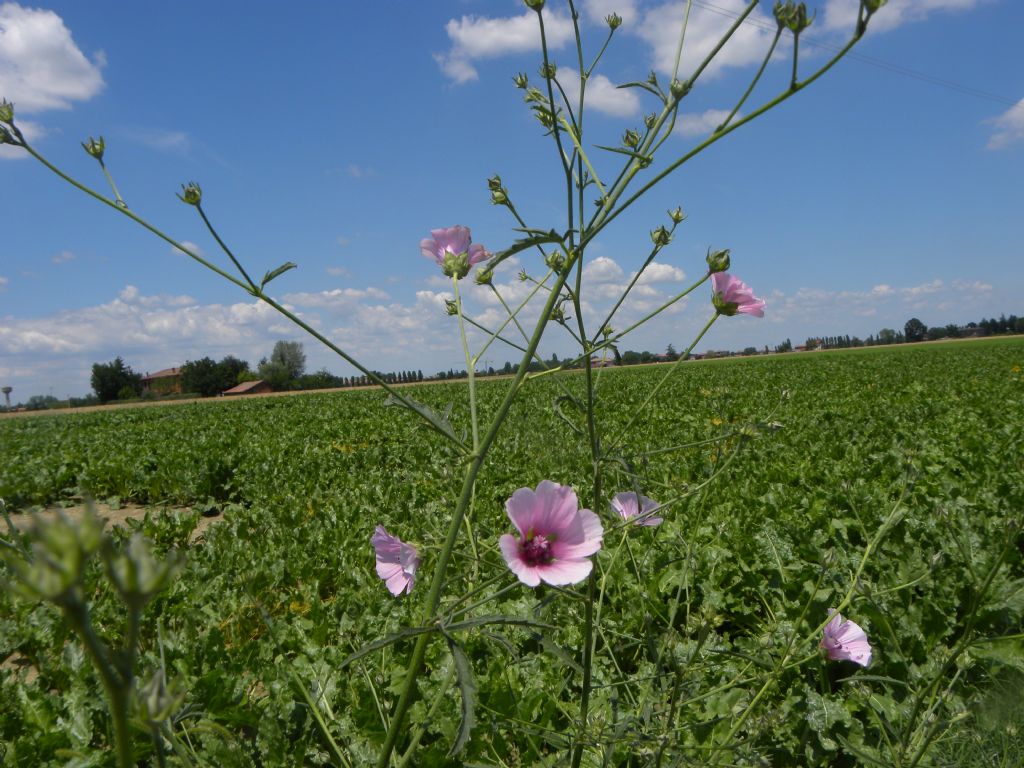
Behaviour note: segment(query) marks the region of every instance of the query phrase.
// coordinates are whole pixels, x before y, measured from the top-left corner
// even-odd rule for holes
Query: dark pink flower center
[[[540,535],[532,535],[521,546],[521,550],[523,559],[527,564],[532,566],[543,565],[549,563],[553,560],[553,555],[550,551],[551,543],[546,536]]]

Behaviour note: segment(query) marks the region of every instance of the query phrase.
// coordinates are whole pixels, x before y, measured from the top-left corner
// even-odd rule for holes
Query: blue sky
[[[427,3],[300,3],[231,2],[123,3],[0,3],[0,94],[15,103],[17,121],[38,150],[72,175],[104,191],[104,178],[78,142],[103,134],[108,166],[130,208],[226,266],[193,210],[173,196],[183,181],[196,180],[204,189],[204,209],[247,267],[258,274],[288,259],[300,266],[274,283],[272,293],[374,369],[435,371],[462,365],[455,323],[442,309],[451,286],[418,250],[429,229],[464,223],[490,251],[502,250],[516,235],[508,211],[490,204],[485,179],[498,172],[530,226],[564,228],[563,189],[554,149],[511,82],[518,71],[540,82],[535,18],[515,0],[438,0]],[[734,349],[835,334],[867,335],[917,316],[928,325],[1023,313],[1024,63],[1018,52],[1024,5],[1010,0],[889,0],[852,56],[781,107],[725,138],[671,176],[596,238],[586,256],[587,320],[601,314],[649,251],[649,233],[678,205],[689,215],[614,325],[620,327],[700,277],[708,247],[732,249],[733,271],[769,303],[764,320],[740,317],[719,321],[698,348]],[[234,354],[255,363],[279,339],[304,339],[276,315],[128,221],[71,188],[15,147],[0,150],[2,209],[0,261],[0,383],[13,386],[15,401],[36,394],[86,394],[91,364],[121,355],[136,371],[153,371],[201,357]],[[580,0],[581,26],[588,60],[604,41],[604,15],[616,10],[625,20],[589,87],[586,144],[614,145],[656,105],[639,91],[612,87],[654,72],[667,81],[685,2]],[[662,147],[655,169],[687,151],[735,104],[764,54],[773,24],[769,2],[755,12],[683,103],[681,125]],[[819,0],[807,4],[818,16],[801,43],[801,73],[808,73],[849,36],[857,0]],[[625,340],[622,349],[684,348],[711,310],[704,290]],[[685,75],[744,4],[740,0],[695,0],[680,71]],[[576,59],[565,4],[549,1],[548,29],[559,77],[571,82]],[[791,47],[787,37],[744,113],[787,85]],[[497,279],[509,301],[524,295],[516,271],[542,274],[538,256],[527,253]],[[470,313],[489,324],[499,317],[493,299],[466,281]],[[308,340],[309,368],[353,371]],[[551,327],[541,351],[569,354],[574,344],[563,331]],[[614,178],[620,156],[591,149],[599,174]],[[514,352],[492,347],[492,365],[514,358]]]

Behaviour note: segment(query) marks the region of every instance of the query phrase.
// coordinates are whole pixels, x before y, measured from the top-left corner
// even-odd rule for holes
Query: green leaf
[[[551,625],[542,623],[519,617],[500,615],[487,615],[463,621],[445,625],[444,629],[447,631],[457,631],[492,624],[514,625],[545,629],[554,629]]]
[[[292,269],[297,268],[297,264],[289,261],[272,270],[268,271],[264,276],[259,287],[262,288],[267,284],[282,274]]]
[[[450,404],[446,410],[445,414],[439,414],[430,407],[407,396],[404,400],[397,398],[394,394],[389,394],[384,402],[385,407],[394,406],[402,407],[415,412],[424,418],[433,429],[461,447],[465,447],[463,442],[456,434],[449,418],[452,408]]]
[[[445,632],[445,637],[452,655],[456,670],[457,682],[461,695],[461,710],[462,714],[457,737],[448,754],[449,758],[459,754],[469,740],[472,729],[475,724],[475,709],[477,697],[477,687],[470,660],[460,645],[449,635]]]
[[[435,627],[414,627],[412,628],[407,628],[385,636],[364,646],[347,657],[340,663],[339,668],[343,668],[347,666],[351,663],[379,649],[387,646],[404,639],[439,630]]]

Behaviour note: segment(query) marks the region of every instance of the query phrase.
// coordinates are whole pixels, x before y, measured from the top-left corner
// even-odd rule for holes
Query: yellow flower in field
[[[710,423],[715,426],[719,426],[723,423],[721,418],[717,418],[710,419]]]
[[[1012,374],[1013,373],[1020,373],[1022,369],[1020,365],[1014,365],[1011,369]]]

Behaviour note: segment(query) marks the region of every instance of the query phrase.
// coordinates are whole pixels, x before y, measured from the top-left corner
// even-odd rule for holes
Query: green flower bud
[[[676,101],[680,100],[688,94],[692,86],[688,81],[673,80],[670,86],[670,90],[671,94]]]
[[[6,127],[0,125],[0,145],[7,144],[14,144],[16,143]]]
[[[650,232],[651,239],[659,249],[667,245],[671,242],[672,236],[664,226],[660,226]]]
[[[557,69],[556,64],[550,63],[540,65],[539,72],[540,76],[545,79],[553,79],[556,75]]]
[[[185,700],[186,694],[177,680],[167,687],[164,670],[162,668],[157,670],[149,680],[134,692],[134,708],[142,720],[151,725],[158,725],[168,719],[175,714]]]
[[[652,85],[657,86],[658,82],[656,74],[652,69],[648,74],[647,82]]]
[[[102,160],[105,148],[105,143],[103,138],[101,135],[98,140],[96,140],[89,136],[88,142],[82,142],[83,147],[87,153],[98,160]]]
[[[517,88],[524,89],[528,88],[528,76],[524,73],[517,73],[513,78],[514,83]]]
[[[888,0],[863,0],[863,5],[869,17],[879,10],[883,6],[887,3]]]
[[[605,20],[612,32],[622,25],[622,18],[618,14],[614,12],[605,17]]]
[[[682,211],[681,207],[677,207],[677,208],[668,212],[670,219],[676,224],[681,223],[686,217],[685,213]]]
[[[651,113],[644,116],[644,123],[647,129],[652,130],[657,120],[657,114]]]
[[[487,180],[489,190],[494,191],[502,189],[502,181],[499,175],[496,174]]]
[[[547,98],[544,93],[535,87],[532,86],[526,89],[526,94],[524,98],[527,103],[547,103]]]
[[[503,189],[500,190],[492,191],[491,196],[491,201],[493,205],[506,205],[508,202],[507,191]]]
[[[111,582],[128,605],[137,608],[141,608],[166,587],[182,567],[185,558],[174,549],[169,552],[166,559],[158,560],[153,556],[146,540],[140,532],[136,532],[131,538],[127,546],[120,551],[114,551],[111,545],[104,550],[104,557]]]
[[[559,305],[552,309],[551,318],[550,316],[551,321],[560,323],[564,324],[568,319],[565,313],[563,308]]]
[[[476,273],[474,279],[477,285],[488,285],[492,284],[493,278],[493,269],[489,268],[479,268]]]
[[[198,183],[190,181],[187,185],[183,183],[182,188],[183,192],[177,195],[179,199],[187,204],[195,206],[200,205],[202,197],[202,190]]]
[[[454,300],[446,299],[445,302],[445,308],[447,316],[454,316],[458,314],[458,306]]]
[[[554,127],[554,118],[552,114],[549,110],[542,108],[536,108],[534,111],[535,116],[544,128],[550,129]]]
[[[640,138],[638,132],[632,129],[627,129],[623,135],[622,141],[625,146],[634,149],[639,146]]]
[[[0,548],[0,557],[8,566],[16,577],[15,589],[27,597],[59,603],[66,601],[81,581],[86,563],[103,541],[103,521],[97,517],[92,507],[88,506],[84,515],[77,521],[73,521],[62,512],[50,520],[39,517],[34,518],[35,538],[31,546],[31,559],[18,548]]]
[[[559,251],[554,251],[546,257],[545,264],[552,270],[557,273],[561,273],[565,269],[566,261],[564,255]]]
[[[714,252],[709,250],[706,259],[709,269],[709,273],[722,272],[727,271],[730,267],[730,249],[725,249]]]
[[[519,281],[522,282],[529,280],[529,276],[525,269],[521,269],[517,276]]]
[[[610,325],[606,324],[601,330],[601,334],[606,340],[614,334],[614,328]]]
[[[443,273],[447,276],[462,279],[468,274],[470,267],[468,254],[464,252],[458,254],[446,251],[442,268]]]
[[[526,6],[538,12],[539,13],[543,8],[545,4],[545,0],[524,0]]]
[[[0,102],[0,122],[8,123],[9,124],[13,123],[14,113],[14,105],[3,98]]]

